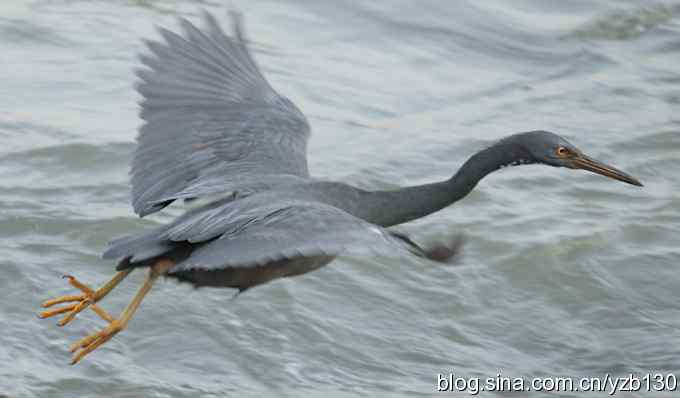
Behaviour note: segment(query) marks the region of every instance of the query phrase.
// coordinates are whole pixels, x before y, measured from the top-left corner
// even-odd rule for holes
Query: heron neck
[[[370,192],[367,196],[369,205],[363,208],[369,210],[363,219],[385,227],[399,224],[423,217],[440,210],[468,195],[478,183],[482,179],[488,174],[505,166],[532,163],[530,155],[520,146],[513,144],[512,140],[502,140],[492,146],[480,151],[467,160],[452,178],[439,182],[402,188],[395,190]]]

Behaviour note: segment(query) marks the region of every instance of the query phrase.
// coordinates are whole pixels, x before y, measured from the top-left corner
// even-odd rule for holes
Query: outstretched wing
[[[334,207],[316,202],[297,201],[281,204],[260,206],[240,212],[236,215],[230,211],[225,211],[203,216],[203,220],[189,219],[187,223],[179,222],[166,232],[166,237],[172,240],[190,241],[208,239],[220,231],[219,237],[193,250],[190,256],[171,269],[169,273],[193,270],[213,270],[236,267],[260,266],[288,259],[323,256],[332,257],[343,254],[373,254],[393,256],[403,255],[409,252],[422,255],[421,249],[393,235],[390,231],[364,221]]]
[[[160,28],[163,42],[147,41],[149,53],[140,57],[145,68],[136,71],[140,81],[136,89],[142,95],[141,116],[144,122],[137,139],[138,144],[132,163],[132,204],[135,212],[142,216],[158,211],[176,199],[197,197],[220,192],[246,192],[266,189],[281,184],[291,184],[307,178],[306,144],[309,134],[309,127],[305,117],[291,101],[275,92],[265,79],[255,63],[246,45],[240,26],[238,15],[233,14],[234,33],[231,38],[223,32],[212,15],[205,13],[206,29],[200,30],[185,19],[181,20],[183,36]]]
[[[115,240],[104,253],[104,258],[121,258],[119,269],[145,265],[148,260],[167,254],[179,247],[191,247],[190,255],[177,264],[173,271],[196,269],[208,270],[232,267],[244,267],[262,265],[279,260],[303,257],[334,256],[345,253],[399,256],[409,252],[424,256],[423,250],[411,241],[385,229],[355,217],[338,208],[314,201],[302,199],[277,199],[274,191],[250,196],[239,200],[216,202],[189,212],[167,225]]]

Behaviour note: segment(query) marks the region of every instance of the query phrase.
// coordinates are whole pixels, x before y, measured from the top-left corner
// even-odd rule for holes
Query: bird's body
[[[440,260],[452,255],[453,250],[426,251],[405,236],[386,228],[429,215],[465,197],[486,175],[505,166],[538,163],[554,166],[585,169],[636,185],[641,183],[623,172],[588,158],[564,139],[544,130],[511,135],[471,156],[449,180],[387,191],[367,191],[343,183],[314,179],[308,171],[306,153],[310,129],[304,114],[289,100],[275,92],[263,76],[249,52],[236,17],[232,37],[225,34],[212,16],[206,15],[207,29],[201,30],[183,19],[184,36],[160,29],[164,42],[147,42],[149,53],[141,56],[144,68],[136,72],[140,79],[137,89],[143,98],[140,115],[144,121],[131,167],[133,208],[141,217],[161,210],[174,201],[209,197],[213,200],[186,213],[170,223],[112,241],[103,258],[118,259],[116,277],[96,292],[70,277],[71,283],[83,291],[82,296],[67,296],[46,302],[44,306],[73,301],[78,303],[42,313],[45,317],[68,311],[64,324],[89,305],[111,324],[107,328],[74,344],[75,363],[125,327],[158,275],[166,275],[199,286],[230,287],[242,290],[279,278],[303,274],[323,266],[341,254],[352,253],[394,256],[415,255]],[[95,304],[136,268],[150,268],[148,280],[119,319],[113,319]]]
[[[130,268],[149,266],[161,256],[172,258],[176,264],[166,275],[198,286],[231,287],[243,290],[277,278],[303,274],[327,264],[342,252],[371,252],[388,256],[404,254],[407,250],[416,255],[429,257],[427,252],[402,235],[382,228],[401,223],[396,220],[384,217],[386,206],[397,206],[404,210],[402,217],[407,219],[420,217],[408,210],[408,203],[391,202],[392,197],[401,191],[370,192],[344,183],[328,181],[309,181],[291,186],[274,188],[242,197],[231,194],[190,211],[167,225],[115,240],[104,254],[104,258],[123,259],[116,268],[120,271]],[[440,195],[426,195],[427,200],[441,196],[441,205],[435,202],[429,211],[437,210],[455,197],[447,194],[446,184],[432,184],[433,191],[440,191]],[[412,203],[419,198],[398,195]],[[422,185],[417,191],[423,193]]]

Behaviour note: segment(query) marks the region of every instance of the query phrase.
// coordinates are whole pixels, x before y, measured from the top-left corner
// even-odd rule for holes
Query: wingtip
[[[242,13],[232,8],[229,11],[229,16],[232,22],[233,31],[234,37],[238,39],[241,42],[245,42],[245,37],[243,25],[243,21],[244,17]]]
[[[200,32],[200,28],[199,30],[191,21],[186,18],[182,17],[183,18],[180,18],[178,22],[185,36],[185,37],[190,38],[198,32]]]

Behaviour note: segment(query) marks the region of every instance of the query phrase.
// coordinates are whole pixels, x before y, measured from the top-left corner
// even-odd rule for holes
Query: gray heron
[[[290,100],[274,91],[255,63],[243,35],[239,16],[233,15],[233,35],[226,34],[212,15],[206,13],[203,30],[182,18],[182,35],[160,28],[161,41],[146,41],[147,52],[140,56],[143,67],[137,71],[137,89],[143,98],[140,114],[142,121],[131,167],[132,207],[140,217],[157,212],[177,200],[218,197],[185,213],[168,224],[113,240],[102,257],[117,260],[116,276],[97,290],[68,275],[67,280],[82,293],[60,297],[44,302],[43,307],[65,304],[40,313],[42,318],[65,314],[58,325],[66,325],[88,306],[109,323],[103,329],[74,343],[71,348],[74,364],[125,328],[156,279],[162,275],[198,286],[229,287],[241,291],[275,279],[307,273],[325,265],[342,253],[372,253],[401,256],[414,255],[435,259],[447,258],[453,251],[423,249],[406,236],[386,228],[427,216],[465,197],[486,175],[506,166],[536,164],[585,170],[638,186],[643,185],[634,177],[589,157],[560,136],[543,130],[512,134],[471,156],[451,178],[438,182],[392,190],[367,191],[344,183],[316,179],[309,174],[306,156],[310,128],[304,115]],[[135,269],[148,268],[148,275],[140,290],[118,318],[114,318],[97,304]]]

